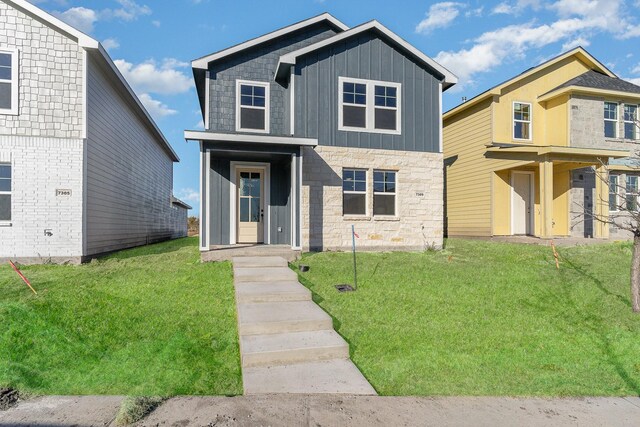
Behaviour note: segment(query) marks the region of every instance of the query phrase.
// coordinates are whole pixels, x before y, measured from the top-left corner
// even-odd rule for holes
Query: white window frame
[[[625,191],[624,198],[625,208],[629,211],[633,212],[637,212],[640,208],[640,176],[636,175],[626,175],[625,184]],[[636,209],[632,211],[627,205],[627,199],[628,195],[635,196]],[[635,178],[636,182],[636,192],[627,192],[628,185],[627,184],[630,178]]]
[[[615,138],[615,139],[619,138],[619,127],[618,125],[620,113],[619,108],[619,103],[617,102],[609,101],[605,101],[603,104],[603,118],[604,122],[613,122],[614,124],[614,128],[615,132],[614,136],[606,136],[605,134],[605,138]],[[615,110],[616,112],[616,118],[614,119],[610,119],[604,118],[604,113],[606,105],[607,104],[612,104],[616,106]],[[603,133],[604,131],[604,126],[603,128]]]
[[[611,204],[609,201],[609,212],[618,212],[619,210],[618,208],[622,203],[620,192],[620,180],[621,174],[609,174],[609,195],[614,194],[616,195],[615,209],[611,209]],[[615,178],[615,182],[614,187],[612,192],[611,183],[611,178]]]
[[[528,102],[520,101],[512,101],[512,136],[513,140],[522,141],[532,141],[533,137],[533,107],[532,103]],[[529,105],[529,121],[523,120],[515,119],[515,104]],[[515,122],[522,123],[528,123],[529,127],[529,138],[517,138],[515,135]]]
[[[262,81],[236,80],[236,131],[240,132],[261,133],[266,134],[270,133],[270,83]],[[265,107],[241,106],[241,85],[259,86],[265,88]],[[241,128],[241,108],[258,109],[265,111],[265,129],[263,130],[246,128]]]
[[[342,203],[342,213],[343,217],[368,217],[369,211],[369,199],[368,195],[369,183],[369,174],[368,169],[363,168],[349,167],[343,167],[342,170],[341,180],[342,194],[357,194],[361,195],[364,194],[365,198],[365,212],[362,214],[346,214],[344,211],[344,196]],[[365,172],[365,191],[344,191],[344,171],[361,171]]]
[[[636,104],[624,104],[622,113],[623,119],[624,124],[631,123],[633,126],[633,134],[632,138],[627,138],[625,133],[623,135],[624,139],[636,140],[640,139],[640,131],[636,122],[638,118],[640,106]],[[635,113],[635,117],[631,120],[625,120],[625,113],[626,115],[625,108],[627,106],[636,108]],[[624,128],[622,132],[625,132]]]
[[[10,225],[13,220],[13,185],[14,177],[13,179],[14,174],[13,167],[12,163],[6,162],[0,162],[0,166],[9,166],[11,172],[10,185],[10,191],[0,191],[0,195],[7,195],[11,196],[10,211],[10,219],[6,220],[7,219],[0,219],[0,225]]]
[[[0,82],[5,83],[11,83],[11,107],[7,109],[0,108],[0,114],[5,115],[18,115],[19,111],[19,99],[18,101],[19,93],[19,52],[17,49],[11,48],[0,47],[0,53],[9,54],[11,55],[11,80],[0,79]]]
[[[338,79],[338,101],[339,105],[338,116],[338,128],[340,131],[361,132],[385,134],[400,135],[402,126],[402,84],[394,82],[372,80],[344,77],[340,76]],[[349,83],[364,84],[366,87],[365,122],[365,128],[343,126],[343,106],[345,105],[343,101],[343,89],[344,83]],[[392,110],[396,110],[396,130],[378,129],[375,128],[375,108]],[[379,86],[392,87],[396,88],[396,107],[387,107],[375,106],[375,86]]]
[[[398,176],[399,174],[397,170],[387,169],[374,169],[373,172],[373,208],[372,214],[376,217],[386,217],[391,218],[398,217]],[[395,189],[393,193],[385,192],[375,192],[375,172],[390,172],[395,174]],[[393,194],[394,198],[394,214],[392,215],[375,214],[375,195],[390,195]]]

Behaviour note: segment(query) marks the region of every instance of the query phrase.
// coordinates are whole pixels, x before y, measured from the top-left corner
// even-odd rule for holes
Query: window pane
[[[605,102],[604,107],[604,118],[607,119],[613,120],[617,120],[617,106],[619,106],[615,103]]]
[[[0,165],[0,178],[11,178],[11,166],[9,165]]]
[[[348,93],[354,93],[355,91],[355,85],[354,83],[350,83],[346,82],[344,83],[343,84],[343,92]]]
[[[624,126],[624,138],[627,139],[635,139],[636,131],[635,132],[636,125],[633,123],[625,123]]]
[[[385,192],[391,193],[395,193],[395,183],[389,182],[388,181],[385,185]]]
[[[375,99],[375,105],[378,106],[385,106],[386,104],[385,97],[376,96]]]
[[[343,125],[349,127],[366,128],[366,108],[360,107],[348,106],[344,105],[343,108]]]
[[[631,194],[626,196],[626,209],[630,211],[636,211],[638,210],[637,197],[636,195],[631,195]]]
[[[395,87],[387,87],[386,89],[386,93],[387,97],[395,98],[397,94],[397,88]]]
[[[636,176],[627,176],[626,185],[626,192],[629,193],[637,193],[638,191],[638,177]]]
[[[355,181],[355,191],[358,191],[362,192],[366,191],[366,182],[360,181]]]
[[[343,183],[343,191],[355,191],[355,182],[352,180],[344,180]]]
[[[395,195],[388,195],[374,195],[374,215],[395,215]]]
[[[9,80],[11,80],[11,76],[12,72],[11,71],[11,67],[4,67],[0,66],[0,79]]]
[[[362,170],[354,170],[354,177],[356,181],[366,181],[366,171]]]
[[[243,222],[249,222],[249,198],[240,198],[240,221]]]
[[[364,84],[355,84],[355,93],[360,94],[365,94],[366,92],[366,85]]]
[[[265,110],[257,109],[241,108],[241,128],[250,129],[265,130]]]
[[[251,201],[251,217],[250,222],[260,222],[260,198],[252,198]]]
[[[529,128],[530,124],[529,123],[519,122],[514,122],[514,138],[519,139],[529,139]]]
[[[355,170],[345,169],[343,171],[343,180],[354,180],[355,178]]]
[[[530,105],[526,104],[519,103],[515,103],[514,106],[514,119],[517,120],[529,121],[530,119]]]
[[[254,96],[261,97],[265,98],[266,89],[265,87],[259,86],[254,86],[253,88]]]
[[[366,214],[366,194],[343,194],[343,215],[362,215]]]
[[[343,96],[343,102],[346,103],[351,103],[351,104],[355,103],[355,95],[352,93],[344,93]]]
[[[362,105],[366,105],[366,95],[356,94],[354,103],[357,104]]]
[[[375,129],[393,130],[397,130],[396,117],[396,110],[379,109],[375,109]]]
[[[12,63],[12,55],[7,53],[0,53],[0,66],[2,66],[11,67]]]
[[[616,194],[610,193],[609,198],[609,210],[612,211],[617,211],[617,199]]]
[[[253,87],[248,85],[241,85],[241,95],[246,95],[250,96],[253,95]]]
[[[384,182],[380,182],[374,181],[374,192],[384,192],[385,186]]]
[[[0,109],[7,109],[11,108],[12,100],[11,95],[12,97],[11,90],[11,83],[0,83]]]
[[[624,108],[624,120],[627,121],[632,121],[636,119],[637,106],[633,105],[625,105]]]
[[[11,195],[0,195],[0,221],[7,221],[11,220]]]
[[[261,107],[265,107],[265,98],[263,97],[255,97],[254,100],[254,106]]]
[[[258,199],[261,195],[260,180],[259,178],[255,179],[251,179],[250,195],[253,197],[257,197]]]
[[[605,121],[604,124],[604,131],[605,137],[614,138],[616,137],[616,128],[617,122],[609,121]]]
[[[384,172],[380,171],[374,171],[374,182],[378,181],[383,182],[384,180]]]
[[[7,192],[11,191],[11,180],[9,179],[0,178],[0,192]]]
[[[395,183],[395,178],[396,172],[385,172],[385,178],[387,182]]]
[[[246,106],[251,106],[252,104],[252,97],[250,96],[241,96],[241,105]]]

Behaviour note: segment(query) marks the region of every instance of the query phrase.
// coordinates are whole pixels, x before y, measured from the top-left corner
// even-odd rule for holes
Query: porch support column
[[[199,238],[200,242],[200,250],[205,251],[209,250],[209,200],[210,158],[210,153],[204,149],[204,145],[202,141],[200,141],[200,217],[199,222],[200,234]]]
[[[594,237],[599,238],[609,238],[609,225],[598,220],[598,218],[609,218],[609,210],[608,199],[609,195],[608,174],[605,165],[596,166],[595,189],[595,198],[593,206],[595,216],[593,220],[594,230]]]
[[[540,209],[541,213],[540,224],[540,237],[545,238],[553,238],[553,162],[550,161],[548,156],[545,156],[544,160],[539,163],[539,167]]]

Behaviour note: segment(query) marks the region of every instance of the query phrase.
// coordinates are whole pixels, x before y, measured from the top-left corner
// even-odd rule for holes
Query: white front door
[[[512,234],[517,235],[528,235],[532,234],[532,194],[533,174],[528,172],[512,172]]]
[[[240,168],[236,171],[237,193],[237,243],[264,243],[264,172],[262,169]]]

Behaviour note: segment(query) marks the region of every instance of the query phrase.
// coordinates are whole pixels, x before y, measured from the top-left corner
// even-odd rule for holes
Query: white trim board
[[[19,77],[20,57],[20,50],[14,47],[5,47],[0,44],[0,52],[11,57],[11,76],[9,80],[2,80],[3,84],[10,84],[10,88],[11,104],[9,108],[4,109],[0,109],[0,115],[8,115],[15,116],[19,115],[19,93],[20,81]]]
[[[230,235],[229,244],[233,245],[237,244],[237,211],[236,207],[237,189],[236,177],[238,168],[247,168],[260,169],[264,171],[264,199],[265,217],[263,235],[264,244],[270,244],[271,215],[270,192],[270,185],[271,167],[270,163],[258,162],[230,161]]]
[[[243,134],[217,133],[201,131],[195,131],[187,130],[183,133],[186,141],[205,141],[228,142],[251,143],[265,144],[284,145],[309,146],[313,147],[318,145],[318,140],[314,138],[303,138],[282,136],[278,136],[255,134]]]
[[[346,31],[349,27],[328,13],[322,14],[293,24],[264,35],[239,44],[223,50],[200,58],[192,61],[192,67],[196,69],[200,69],[207,70],[210,63],[241,51],[266,42],[322,21],[327,21],[342,31]]]
[[[270,134],[270,82],[245,80],[237,79],[235,87],[236,92],[235,101],[235,128],[236,132],[244,132],[266,134]],[[265,107],[243,106],[241,104],[241,85],[249,86],[262,87],[265,89]],[[259,110],[264,110],[265,129],[261,129],[241,128],[241,109],[243,108]]]

